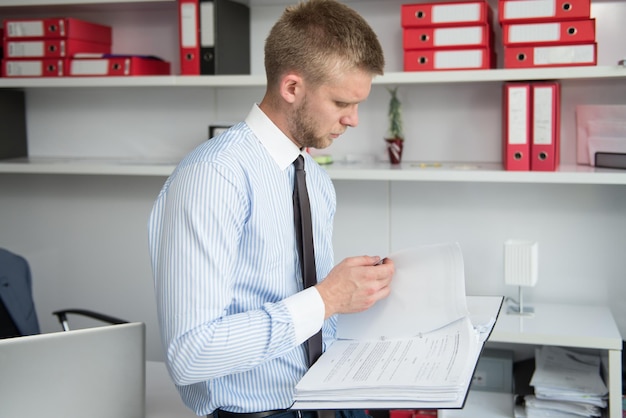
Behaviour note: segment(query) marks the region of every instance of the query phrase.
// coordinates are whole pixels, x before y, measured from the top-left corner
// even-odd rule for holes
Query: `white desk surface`
[[[536,310],[533,316],[521,316],[507,313],[505,303],[500,314],[489,340],[495,342],[546,345],[552,345],[611,350],[622,350],[622,338],[612,315],[608,307],[597,306],[555,304],[529,304]]]
[[[173,383],[170,378],[163,362],[149,361],[146,364],[146,418],[197,418],[196,414],[184,405]]]

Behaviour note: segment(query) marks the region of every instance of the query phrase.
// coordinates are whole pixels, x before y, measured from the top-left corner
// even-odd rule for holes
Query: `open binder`
[[[359,408],[374,409],[463,408],[481,351],[495,324],[503,301],[502,296],[466,296],[463,262],[460,246],[455,242],[420,247],[403,251],[389,256],[396,266],[391,295],[367,311],[358,314],[340,315],[338,321],[337,339],[310,369],[296,386],[294,409],[348,409]]]

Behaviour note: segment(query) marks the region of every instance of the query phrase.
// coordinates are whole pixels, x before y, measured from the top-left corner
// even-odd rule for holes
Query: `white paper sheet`
[[[464,267],[461,249],[458,243],[443,243],[407,249],[387,256],[395,263],[395,272],[392,283],[392,291],[389,297],[379,302],[367,311],[354,314],[339,315],[337,335],[341,339],[361,339],[409,337],[434,330],[468,315],[465,287]]]
[[[541,399],[561,400],[595,404],[602,407],[606,406],[605,398],[608,394],[608,390],[600,375],[600,359],[599,355],[579,353],[561,347],[545,346],[536,350],[536,368],[529,384],[534,387],[536,396]]]
[[[581,105],[576,107],[577,145],[577,163],[581,164],[594,165],[595,156],[595,152],[623,152],[626,147],[626,106],[622,105]],[[611,146],[609,150],[602,144],[610,142]],[[611,138],[608,142],[603,143],[602,138]],[[623,145],[616,145],[616,141],[622,141]],[[593,136],[593,145],[589,142]],[[592,152],[590,145],[594,148]]]
[[[466,317],[426,335],[407,339],[392,339],[360,341],[339,340],[335,342],[313,366],[296,387],[297,399],[302,400],[367,400],[379,398],[382,392],[386,400],[409,400],[456,401],[464,395],[463,388],[472,374],[474,362],[470,361],[478,356],[482,344],[468,317]]]

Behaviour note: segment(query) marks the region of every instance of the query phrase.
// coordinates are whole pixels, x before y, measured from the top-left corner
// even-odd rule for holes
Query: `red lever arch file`
[[[509,46],[517,46],[529,44],[535,45],[560,44],[572,44],[595,43],[595,19],[586,19],[584,20],[547,22],[537,23],[503,24],[502,28],[503,44]]]
[[[510,83],[505,83],[503,87],[503,161],[504,169],[510,171],[530,171],[530,141],[531,95],[530,83]]]
[[[490,45],[490,25],[479,25],[477,26],[432,27],[414,28],[408,28],[403,30],[403,48],[406,50],[416,49],[449,48],[478,47],[488,48]]]
[[[417,50],[409,50],[404,52],[404,71],[421,71],[452,70],[487,69],[493,67],[493,55],[489,48],[477,48],[473,49],[461,49],[443,50],[439,49]]]
[[[200,69],[199,10],[199,0],[178,0],[179,31],[180,39],[180,71],[181,75],[200,75]]]
[[[67,75],[72,76],[129,76],[152,75],[170,75],[170,63],[154,57],[134,56],[111,55],[98,58],[78,58],[68,60],[67,69]]]
[[[405,28],[409,27],[465,25],[490,24],[491,10],[485,0],[475,1],[438,2],[414,4],[403,4],[401,7],[401,25]]]
[[[567,20],[585,19],[590,17],[590,10],[591,0],[499,0],[498,7],[498,18],[501,23],[542,21]]]
[[[20,59],[16,60],[8,59],[2,60],[2,77],[60,77],[65,75],[65,59]]]
[[[51,38],[74,39],[109,44],[112,42],[112,31],[110,26],[103,25],[73,18],[46,18],[42,19],[5,19],[4,23],[5,33],[5,39],[10,40],[16,40],[30,38]]]
[[[91,42],[72,39],[40,39],[37,40],[5,41],[5,56],[9,58],[58,58],[71,57],[78,53],[111,53],[111,45],[109,44]]]
[[[567,66],[574,66],[597,65],[597,50],[595,42],[590,44],[538,46],[533,45],[509,47],[504,46],[504,68],[510,68],[548,67]]]
[[[535,82],[531,84],[532,94],[532,124],[531,161],[530,166],[532,171],[555,171],[558,167],[559,163],[560,135],[560,84],[557,82]]]

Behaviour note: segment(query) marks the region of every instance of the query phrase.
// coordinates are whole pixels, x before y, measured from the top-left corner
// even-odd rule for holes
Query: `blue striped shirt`
[[[315,288],[303,289],[295,238],[292,201],[294,177],[293,161],[301,152],[255,105],[246,119],[226,132],[202,144],[183,159],[165,183],[155,202],[149,221],[149,239],[158,315],[168,370],[186,405],[202,416],[218,408],[234,412],[249,412],[288,408],[293,402],[294,386],[308,369],[304,341],[323,326],[325,345],[334,339],[335,319],[324,321],[324,303]],[[332,228],[336,204],[334,187],[326,172],[305,153],[305,170],[312,211],[315,254],[318,280],[323,279],[333,267]]]

